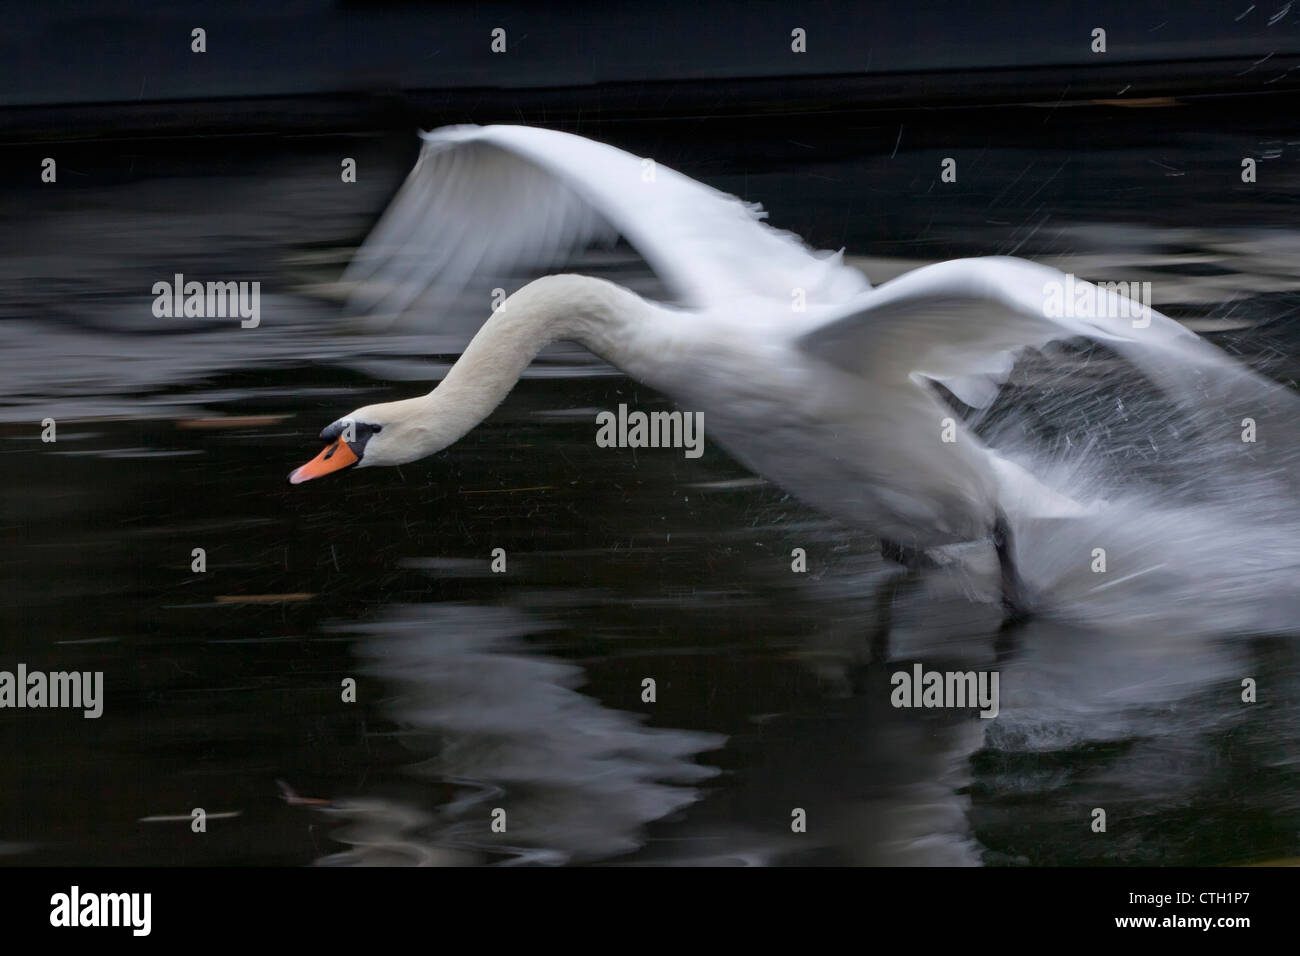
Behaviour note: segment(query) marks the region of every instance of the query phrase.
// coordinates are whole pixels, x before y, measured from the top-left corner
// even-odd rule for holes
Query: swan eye
[[[333,423],[321,431],[320,438],[326,443],[345,444],[357,459],[361,458],[370,439],[382,430],[382,426],[370,423],[343,419]]]
[[[356,446],[361,446],[373,435],[381,432],[383,426],[359,421],[351,423],[349,444]],[[343,437],[349,430],[349,422],[344,418],[329,425],[320,432],[320,439],[324,442],[331,442]]]

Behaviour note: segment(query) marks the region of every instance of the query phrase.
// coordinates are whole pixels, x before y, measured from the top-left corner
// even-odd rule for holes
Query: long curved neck
[[[630,374],[642,377],[641,368],[660,353],[664,335],[663,318],[671,313],[606,280],[576,275],[555,275],[535,280],[511,295],[486,322],[436,388],[426,395],[409,401],[419,404],[408,411],[435,426],[437,435],[430,434],[428,442],[442,448],[461,437],[490,414],[504,399],[543,346],[559,339],[575,340]]]

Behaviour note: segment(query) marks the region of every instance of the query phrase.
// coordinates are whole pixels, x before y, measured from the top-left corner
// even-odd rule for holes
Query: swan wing
[[[351,305],[363,311],[399,312],[434,284],[453,294],[480,271],[555,267],[589,244],[624,236],[684,306],[702,308],[758,296],[790,303],[799,289],[810,306],[840,303],[870,288],[865,276],[842,262],[840,253],[813,252],[795,235],[766,226],[761,208],[702,184],[664,166],[578,135],[524,126],[452,126],[421,134],[424,144],[415,167],[345,273],[343,281],[360,284]]]
[[[1261,376],[1174,321],[1148,307],[1135,311],[1133,302],[1108,289],[1065,276],[1060,271],[1024,260],[999,257],[950,261],[926,266],[883,284],[796,338],[796,345],[813,356],[886,387],[915,388],[930,395],[927,380],[939,382],[963,402],[975,408],[988,408],[1011,372],[1017,351],[1079,336],[1103,343],[1139,370],[1179,406],[1191,412],[1198,427],[1187,438],[1198,443],[1198,451],[1250,466],[1240,477],[1263,480],[1283,492],[1300,492],[1300,451],[1293,422],[1300,416],[1300,398],[1287,388]],[[1015,513],[1035,517],[1074,517],[1086,510],[969,435],[988,458],[1003,504]],[[1060,310],[1054,296],[1089,286],[1093,307]],[[1243,443],[1242,428],[1252,423],[1253,442]]]
[[[926,378],[940,383],[968,406],[986,408],[1009,376],[1017,351],[1077,336],[1105,343],[1140,370],[1177,403],[1221,409],[1221,431],[1238,442],[1242,418],[1272,415],[1280,424],[1295,411],[1300,401],[1288,390],[1260,376],[1171,319],[1110,289],[1067,276],[1055,269],[1016,258],[994,257],[947,261],[911,271],[876,288],[851,309],[803,334],[796,342],[803,350],[842,368],[883,381],[908,379],[920,387]],[[1091,289],[1092,306],[1078,309],[1082,286]],[[1272,431],[1276,439],[1293,431],[1285,425]],[[1076,308],[1062,302],[1066,294],[1075,295]]]

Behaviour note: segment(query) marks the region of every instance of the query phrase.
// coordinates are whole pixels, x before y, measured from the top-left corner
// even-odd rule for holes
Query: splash
[[[1059,509],[1047,518],[1033,500],[1007,502],[1024,573],[1051,614],[1099,626],[1148,630],[1156,626],[1189,635],[1293,633],[1300,629],[1300,400],[1293,392],[1242,367],[1217,360],[1161,369],[1151,383],[1101,347],[1082,352],[1062,351],[1030,360],[1018,383],[976,428],[998,452],[1083,508],[1070,515]]]

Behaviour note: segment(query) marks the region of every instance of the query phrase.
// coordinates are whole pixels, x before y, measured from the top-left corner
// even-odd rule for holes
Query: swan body
[[[987,407],[1007,377],[1017,351],[1079,336],[1103,342],[1136,364],[1177,401],[1255,394],[1268,384],[1170,319],[1153,311],[1136,322],[1117,294],[1095,287],[1098,317],[1049,317],[1044,306],[1046,289],[1066,278],[1055,269],[1002,257],[950,261],[923,267],[875,288],[836,254],[808,250],[798,238],[765,225],[760,210],[659,165],[648,180],[646,161],[603,144],[553,130],[500,126],[450,128],[427,134],[420,161],[344,277],[360,284],[356,305],[368,310],[400,311],[429,289],[457,290],[478,270],[553,265],[589,243],[622,233],[643,256],[675,296],[672,303],[653,302],[601,278],[549,275],[521,287],[490,317],[440,384],[425,396],[359,408],[321,432],[329,447],[290,477],[295,484],[346,466],[398,465],[430,455],[456,441],[493,412],[543,345],[558,339],[577,341],[631,376],[672,397],[683,410],[704,412],[705,433],[753,470],[821,509],[913,550],[996,535],[1006,509],[1033,517],[1069,517],[1085,509],[989,448],[964,427],[932,387],[937,382],[969,406]]]

